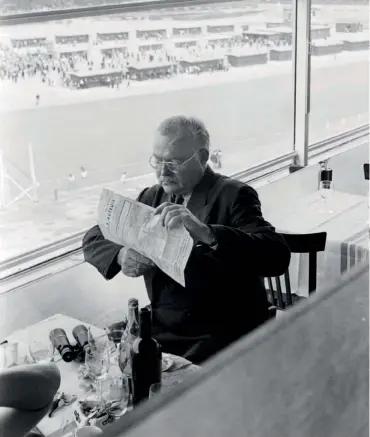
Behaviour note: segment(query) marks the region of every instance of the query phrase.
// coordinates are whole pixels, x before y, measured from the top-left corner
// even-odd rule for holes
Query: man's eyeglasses
[[[178,173],[181,169],[181,167],[185,165],[187,163],[195,156],[196,156],[197,152],[196,151],[190,158],[183,162],[179,164],[170,161],[166,162],[159,159],[154,155],[151,156],[149,160],[149,165],[150,163],[151,167],[157,170],[161,169],[164,165],[165,165],[168,170],[172,173]]]

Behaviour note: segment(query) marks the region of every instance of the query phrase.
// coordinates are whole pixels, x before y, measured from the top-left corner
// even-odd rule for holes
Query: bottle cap
[[[135,307],[133,306],[138,306],[138,299],[136,298],[130,298],[128,302],[128,306]]]

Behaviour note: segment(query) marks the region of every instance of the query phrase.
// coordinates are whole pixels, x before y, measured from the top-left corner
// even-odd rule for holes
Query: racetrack
[[[36,174],[40,182],[78,172],[82,164],[88,171],[130,164],[131,173],[143,172],[143,164],[137,166],[133,163],[146,161],[150,154],[153,131],[158,123],[167,116],[180,113],[193,114],[204,120],[210,131],[213,146],[223,149],[225,159],[231,157],[242,168],[252,164],[260,156],[271,158],[276,152],[273,147],[290,151],[292,147],[292,74],[285,74],[249,79],[244,82],[222,83],[218,85],[146,95],[131,96],[120,98],[62,106],[41,107],[37,109],[23,110],[2,114],[2,147],[9,158],[23,169],[27,170],[27,145],[30,141],[34,147]],[[365,60],[337,66],[323,67],[312,71],[311,132],[324,129],[327,125],[368,112],[368,64]]]

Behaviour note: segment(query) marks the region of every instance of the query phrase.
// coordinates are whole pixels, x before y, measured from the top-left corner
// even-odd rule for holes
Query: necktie
[[[177,204],[182,205],[184,202],[184,197],[181,195],[172,195],[171,200],[171,202]]]
[[[181,195],[177,196],[176,195],[175,203],[181,205],[184,203],[184,197]]]

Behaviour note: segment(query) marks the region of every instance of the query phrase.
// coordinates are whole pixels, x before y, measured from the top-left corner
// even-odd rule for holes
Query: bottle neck
[[[122,338],[122,340],[127,341],[131,343],[139,336],[139,314],[138,303],[139,302],[135,301],[133,303],[129,302],[128,315],[127,327],[126,328],[125,333]]]
[[[134,322],[138,323],[139,319],[139,313],[138,306],[136,305],[134,306],[129,306],[128,313],[128,326],[131,326]]]
[[[151,314],[149,310],[144,311],[143,309],[140,314],[140,337],[143,339],[151,338],[152,333],[151,324]]]

